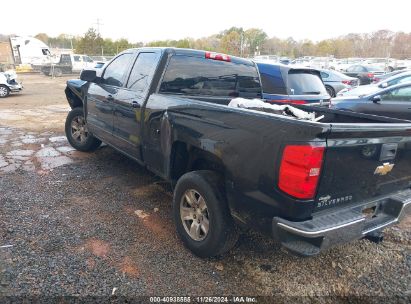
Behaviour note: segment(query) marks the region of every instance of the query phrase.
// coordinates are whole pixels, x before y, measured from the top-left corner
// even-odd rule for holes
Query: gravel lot
[[[63,127],[68,107],[64,96],[65,78],[53,79],[38,75],[19,76],[26,86],[23,92],[0,101],[0,296],[108,296],[112,294],[130,297],[140,295],[164,296],[203,295],[245,295],[250,296],[267,295],[276,297],[264,299],[269,302],[274,299],[287,302],[284,296],[309,297],[299,299],[309,301],[315,296],[364,296],[379,302],[411,301],[411,218],[387,230],[384,243],[378,245],[365,240],[334,248],[314,258],[299,258],[283,252],[275,242],[251,232],[243,234],[234,250],[219,259],[199,259],[186,250],[176,236],[171,216],[171,193],[167,185],[143,168],[106,146],[91,154],[72,151],[64,136]],[[330,297],[323,297],[323,301],[332,301]]]

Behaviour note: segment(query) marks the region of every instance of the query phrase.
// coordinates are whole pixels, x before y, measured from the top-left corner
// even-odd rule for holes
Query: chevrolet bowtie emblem
[[[385,163],[381,166],[378,166],[375,170],[374,174],[385,175],[389,173],[393,169],[394,165],[395,164]]]

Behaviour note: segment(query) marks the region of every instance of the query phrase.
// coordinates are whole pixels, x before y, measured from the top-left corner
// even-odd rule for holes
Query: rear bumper
[[[321,251],[335,245],[345,243],[362,238],[373,232],[380,231],[386,227],[400,222],[407,214],[411,214],[411,190],[406,190],[380,199],[342,209],[326,211],[320,213],[316,215],[310,220],[299,222],[293,222],[277,217],[273,218],[272,226],[274,236],[279,239],[282,245],[290,251],[299,255],[310,256],[317,254]],[[365,210],[373,212],[366,215]]]

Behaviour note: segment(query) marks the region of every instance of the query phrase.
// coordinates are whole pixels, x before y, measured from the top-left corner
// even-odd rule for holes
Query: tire
[[[54,75],[52,76],[56,77],[60,77],[62,76],[62,72],[61,68],[55,68],[53,73]]]
[[[173,204],[173,212],[177,233],[186,247],[196,255],[203,258],[217,256],[229,251],[237,242],[239,234],[229,210],[224,192],[224,181],[218,174],[212,171],[204,170],[185,173],[178,181],[174,191]],[[192,229],[194,235],[199,236],[196,240],[191,234],[189,228],[193,226],[198,229]],[[205,231],[208,223],[208,228],[206,233]],[[186,220],[182,220],[185,215]]]
[[[336,97],[336,94],[334,89],[330,86],[325,86],[326,88],[327,93],[329,94],[331,98]]]
[[[6,97],[10,94],[10,90],[7,86],[3,85],[0,85],[0,98],[4,98]]]
[[[86,122],[84,118],[84,112],[82,107],[76,107],[69,112],[67,118],[66,117],[65,130],[66,136],[71,146],[77,150],[85,152],[93,151],[97,149],[101,145],[101,141],[95,137],[88,131]]]

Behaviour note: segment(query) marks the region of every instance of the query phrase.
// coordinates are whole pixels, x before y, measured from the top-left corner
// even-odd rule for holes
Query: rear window
[[[309,71],[299,70],[290,70],[288,77],[288,95],[318,95],[327,94],[323,83],[318,75],[313,73]]]
[[[171,57],[169,64],[160,87],[160,92],[164,93],[190,95],[196,96],[200,95],[205,96],[234,97],[257,98],[261,97],[261,89],[257,71],[255,66],[229,62],[213,60],[197,57],[193,57],[180,55],[176,55]]]
[[[367,65],[368,70],[371,71],[376,71],[381,72],[379,71],[383,72],[384,70],[384,68],[380,66],[369,65],[368,67]]]

